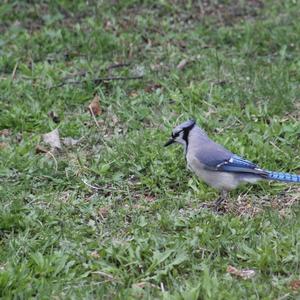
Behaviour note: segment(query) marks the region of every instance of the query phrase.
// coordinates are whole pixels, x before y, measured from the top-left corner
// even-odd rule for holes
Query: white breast
[[[195,172],[198,177],[209,185],[217,189],[222,190],[230,190],[234,189],[239,185],[240,181],[237,175],[237,174],[226,172],[220,172],[212,171],[205,169],[203,164],[198,160],[194,157],[190,155],[187,155],[187,160],[188,168],[194,172]]]

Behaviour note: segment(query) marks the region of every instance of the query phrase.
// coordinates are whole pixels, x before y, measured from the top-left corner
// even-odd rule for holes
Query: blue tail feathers
[[[289,182],[300,183],[300,175],[286,173],[276,172],[268,171],[266,178],[266,179],[271,180],[275,180],[285,182]]]

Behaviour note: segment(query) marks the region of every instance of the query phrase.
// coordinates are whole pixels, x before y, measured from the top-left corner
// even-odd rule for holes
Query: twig
[[[131,286],[135,287],[142,288],[149,286],[149,287],[159,289],[159,287],[149,282],[142,282],[134,284]]]
[[[16,78],[16,73],[18,66],[19,63],[17,62],[14,67],[12,74],[12,80],[15,80]]]
[[[211,83],[215,85],[219,85],[224,86],[226,84],[231,84],[232,82],[233,81],[228,81],[224,79],[225,80],[217,80],[213,81],[215,80],[210,81]]]
[[[213,88],[214,86],[214,82],[212,82],[210,86],[209,96],[208,97],[210,101],[212,97]]]
[[[100,190],[98,191],[108,192],[113,193],[111,192],[120,191],[116,188],[111,188],[113,187],[109,188],[96,186],[90,184],[83,179],[80,180],[89,187],[93,189]],[[86,167],[83,167],[86,169],[90,171],[94,171],[92,170],[91,170]],[[99,175],[98,173],[95,174]]]
[[[100,275],[107,278],[112,281],[118,281],[116,282],[120,281],[118,280],[114,277],[111,275],[101,271],[95,271],[90,273]]]
[[[115,68],[119,68],[128,66],[132,63],[117,63],[115,64],[111,64],[111,65],[107,67],[107,71],[108,70]]]
[[[99,125],[95,115],[93,109],[89,109],[95,123],[99,130],[101,130],[101,127]]]
[[[93,80],[96,85],[100,84],[101,82],[108,81],[112,81],[117,80],[121,81],[132,80],[138,80],[143,79],[144,76],[142,75],[138,76],[134,76],[124,77],[111,77],[97,78]]]
[[[284,154],[286,155],[284,156],[289,156],[285,153],[287,152],[285,152],[281,149],[272,141],[270,141],[270,144],[274,147],[279,151]]]
[[[55,170],[57,173],[58,168],[58,164],[56,159],[54,155],[54,154],[49,151],[47,151],[46,154],[48,154],[53,158],[55,165]]]
[[[92,116],[95,123],[99,130],[101,130],[101,127],[99,125],[95,115],[92,109],[90,109],[90,112]],[[102,142],[105,146],[105,147],[109,147],[108,146],[103,137],[101,136],[100,138]]]
[[[138,80],[143,79],[144,76],[130,76],[128,77],[110,77],[96,78],[92,80],[95,85],[99,85],[101,82],[112,81],[119,81],[134,80]],[[68,84],[75,84],[73,85],[80,84],[86,82],[88,82],[88,80],[85,80],[81,81],[64,81],[57,85],[51,87],[50,89],[55,88],[61,87]]]
[[[88,183],[83,179],[81,179],[82,182],[89,187],[93,189],[99,190],[103,190],[103,188],[97,187],[92,185]]]
[[[65,80],[69,79],[73,78],[77,76],[79,77],[83,77],[87,75],[87,71],[82,70],[71,74],[64,77],[63,81],[67,81]]]

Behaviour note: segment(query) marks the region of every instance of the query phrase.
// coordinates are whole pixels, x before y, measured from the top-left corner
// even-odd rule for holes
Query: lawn
[[[236,153],[270,170],[300,173],[300,1],[281,1],[181,1],[177,0],[71,1],[1,1],[0,8],[0,204],[0,299],[295,299],[300,296],[300,185],[266,182],[253,186],[242,186],[231,194],[221,213],[214,212],[209,205],[218,198],[218,193],[200,181],[186,169],[184,155],[180,146],[163,147],[175,125],[192,118],[215,140]],[[59,132],[60,150],[45,142],[44,133]],[[240,270],[253,270],[251,278],[242,278]],[[95,109],[88,109],[93,99],[101,105]]]

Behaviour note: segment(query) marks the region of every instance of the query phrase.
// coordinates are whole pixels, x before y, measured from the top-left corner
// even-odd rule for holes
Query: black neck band
[[[190,126],[184,128],[183,131],[183,139],[186,143],[186,152],[187,154],[188,144],[188,137],[190,130],[194,127],[195,123],[194,121]]]

